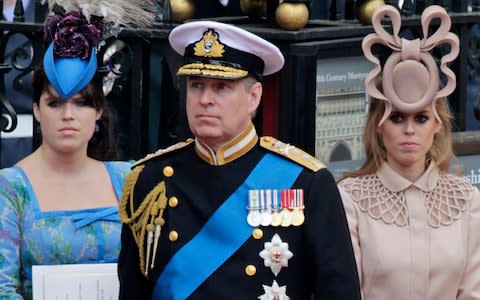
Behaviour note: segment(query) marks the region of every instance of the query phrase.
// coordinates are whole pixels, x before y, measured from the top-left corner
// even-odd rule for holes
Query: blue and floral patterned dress
[[[30,299],[32,292],[32,265],[41,265],[87,263],[116,262],[120,249],[120,240],[121,224],[119,219],[117,206],[77,210],[42,212],[27,176],[21,168],[16,166],[0,170],[0,299]],[[120,199],[123,181],[130,169],[130,163],[124,162],[105,162],[110,178],[118,199]]]

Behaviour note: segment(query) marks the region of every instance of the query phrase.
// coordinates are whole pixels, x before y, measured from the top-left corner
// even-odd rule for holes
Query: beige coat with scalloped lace
[[[412,183],[394,172],[385,162],[382,167],[376,174],[346,179],[339,183],[339,188],[345,207],[357,263],[364,300],[451,300],[480,299],[480,195],[477,189],[458,177],[448,174],[440,174],[437,168],[432,164],[418,181]]]

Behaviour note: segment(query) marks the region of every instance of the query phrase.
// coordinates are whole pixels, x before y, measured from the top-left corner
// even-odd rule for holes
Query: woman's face
[[[93,135],[95,128],[96,121],[101,117],[102,111],[98,111],[93,107],[87,103],[83,96],[79,93],[66,100],[61,99],[53,88],[50,85],[49,88],[42,93],[38,104],[34,103],[33,107],[35,118],[40,124],[42,139],[42,146],[51,148],[59,152],[67,152],[86,151],[89,141]]]
[[[386,149],[387,161],[392,168],[399,170],[416,166],[420,167],[424,167],[427,153],[428,153],[433,143],[434,135],[441,130],[441,124],[434,116],[431,105],[429,105],[422,111],[414,113],[403,113],[393,107],[390,115],[378,128],[378,132]]]

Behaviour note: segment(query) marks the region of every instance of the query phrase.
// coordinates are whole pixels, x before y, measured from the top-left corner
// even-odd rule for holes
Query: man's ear
[[[249,92],[249,111],[253,114],[257,109],[260,103],[263,91],[263,87],[261,83],[257,81],[252,86]]]

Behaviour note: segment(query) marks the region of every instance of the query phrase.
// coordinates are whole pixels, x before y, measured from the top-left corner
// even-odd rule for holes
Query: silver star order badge
[[[265,267],[270,267],[274,275],[277,276],[283,267],[288,267],[288,260],[294,255],[288,248],[288,243],[282,241],[278,234],[275,234],[272,238],[271,242],[265,242],[265,248],[259,254],[264,260]]]
[[[289,298],[286,294],[286,286],[281,286],[281,288],[275,280],[274,280],[272,284],[272,286],[263,285],[264,290],[265,292],[266,293],[258,297],[258,299],[263,300],[289,300]]]

